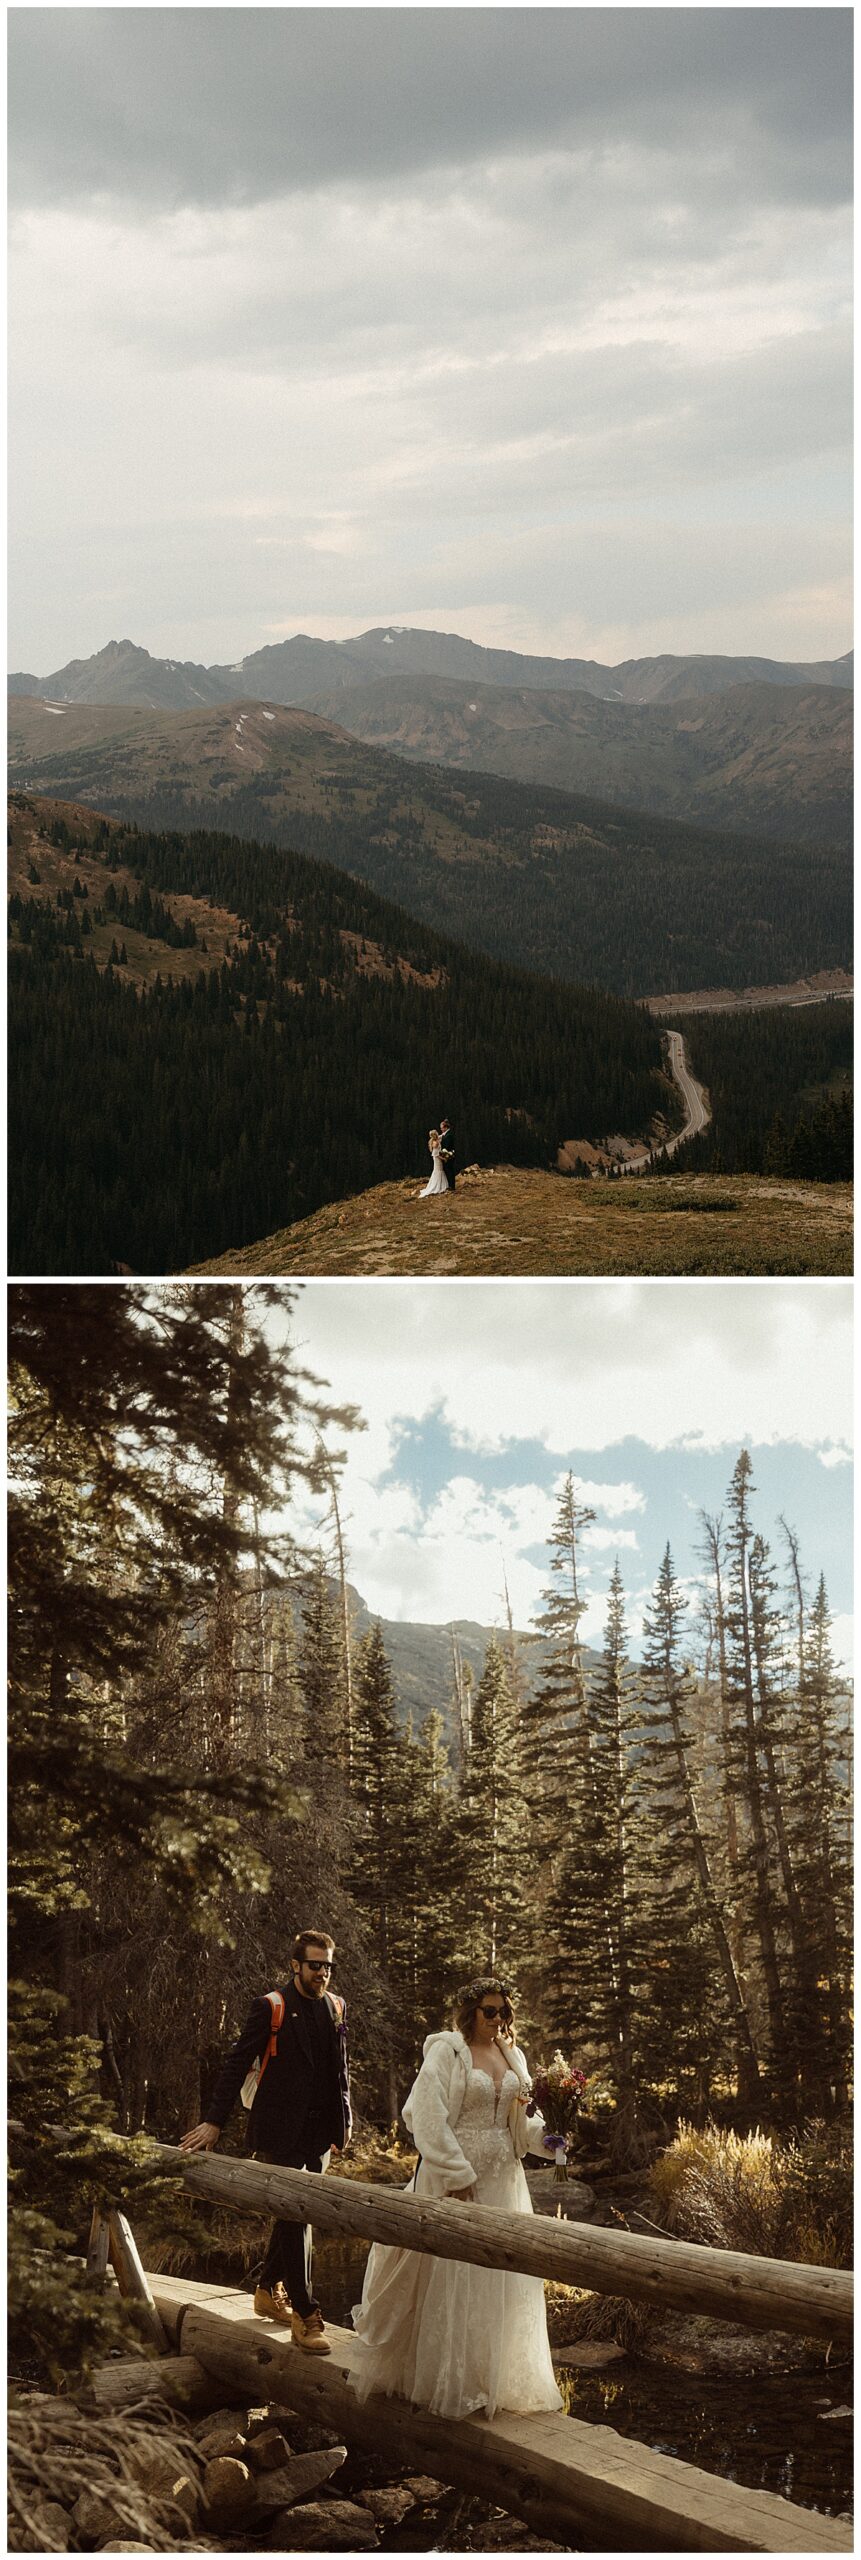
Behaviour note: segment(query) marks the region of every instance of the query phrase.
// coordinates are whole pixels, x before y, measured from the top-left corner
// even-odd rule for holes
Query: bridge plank
[[[350,2438],[508,2507],[554,2540],[575,2536],[597,2550],[797,2552],[848,2551],[853,2547],[850,2527],[770,2494],[727,2482],[606,2429],[558,2414],[443,2420],[394,2397],[359,2403],[348,2382],[357,2344],[349,2331],[327,2325],[333,2353],[327,2359],[304,2357],[274,2325],[254,2319],[248,2293],[155,2275],[150,2280],[161,2318],[176,2340],[239,2396],[268,2399],[296,2409]]]

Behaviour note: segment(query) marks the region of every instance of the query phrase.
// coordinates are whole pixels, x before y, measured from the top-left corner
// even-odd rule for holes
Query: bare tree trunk
[[[209,1731],[211,1766],[218,1771],[229,1768],[234,1757],[236,1737],[235,1663],[238,1611],[238,1590],[235,1558],[227,1545],[218,1567],[212,1618],[209,1693]],[[241,1351],[244,1335],[244,1313],[241,1286],[232,1289],[228,1325],[228,1338],[231,1355]],[[233,1533],[238,1523],[240,1504],[239,1493],[228,1466],[222,1484],[221,1516],[224,1528]],[[230,1389],[228,1393],[228,1421],[230,1417]]]

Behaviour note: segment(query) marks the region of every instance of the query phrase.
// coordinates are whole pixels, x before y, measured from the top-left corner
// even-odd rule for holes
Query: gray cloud
[[[848,192],[852,13],[847,9],[181,9],[13,9],[10,13],[11,176],[18,202],[68,202],[99,191],[154,205],[253,203],[352,177],[369,180],[548,146],[607,154],[626,144],[706,147],[755,194],[828,201]]]
[[[299,625],[341,633],[383,618],[439,622],[509,646],[625,656],[663,645],[824,656],[844,647],[849,288],[845,178],[850,12],[831,10],[70,9],[11,11],[12,224],[10,229],[12,662],[43,672],[126,631],[158,652],[228,660]]]

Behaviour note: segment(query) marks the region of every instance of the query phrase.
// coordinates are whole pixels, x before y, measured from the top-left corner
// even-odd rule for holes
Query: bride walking
[[[353,2315],[359,2350],[350,2379],[360,2398],[396,2392],[439,2415],[458,2417],[474,2412],[559,2410],[562,2404],[551,2367],[542,2279],[375,2243],[368,2260],[362,2298]],[[426,2038],[422,2065],[402,2112],[420,2156],[411,2188],[422,2198],[449,2198],[531,2214],[532,2204],[521,2161],[528,2147],[539,2147],[545,2127],[538,2113],[526,2120],[531,2086],[524,2056],[514,2041],[512,2004],[506,1988],[495,1976],[482,1976],[459,1992],[455,2028]]]
[[[441,1134],[438,1130],[432,1129],[429,1133],[428,1144],[432,1159],[433,1170],[431,1176],[423,1190],[417,1196],[422,1199],[442,1194],[449,1190],[449,1183],[443,1166]]]

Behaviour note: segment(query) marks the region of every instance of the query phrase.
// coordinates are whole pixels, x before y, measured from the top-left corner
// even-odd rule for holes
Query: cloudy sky
[[[328,1380],[337,1399],[358,1402],[368,1427],[350,1440],[343,1491],[352,1580],[374,1613],[432,1624],[459,1618],[500,1624],[505,1574],[517,1625],[528,1628],[548,1577],[547,1541],[561,1484],[570,1468],[596,1517],[585,1538],[588,1641],[602,1642],[608,1581],[617,1553],[625,1583],[633,1648],[666,1542],[695,1604],[700,1511],[720,1513],[739,1449],[747,1445],[754,1461],[753,1517],[783,1570],[782,1514],[799,1536],[804,1568],[813,1586],[824,1571],[842,1660],[851,1656],[851,1285],[842,1283],[332,1281],[306,1283],[288,1329],[311,1371]],[[300,1512],[302,1531],[313,1535],[319,1508]]]
[[[158,653],[224,662],[303,627],[335,639],[387,619],[460,631],[489,644],[613,659],[665,649],[830,657],[848,648],[850,9],[742,8],[19,8],[11,10],[11,665],[41,674],[127,635]]]

